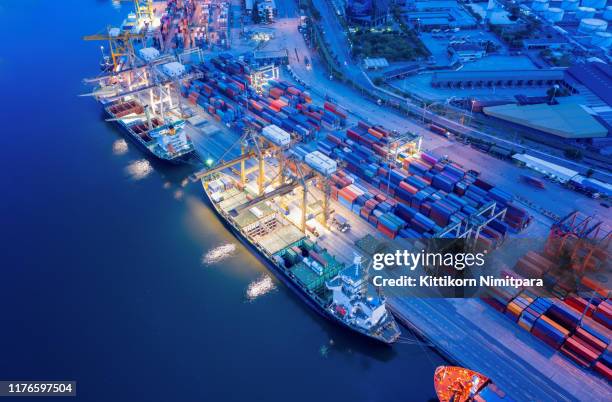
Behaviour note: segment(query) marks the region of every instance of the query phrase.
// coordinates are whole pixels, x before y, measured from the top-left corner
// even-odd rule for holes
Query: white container
[[[149,62],[158,58],[160,54],[160,52],[155,48],[143,48],[139,50],[139,54],[142,59],[148,62]]]
[[[561,7],[563,10],[570,11],[575,11],[578,9],[579,5],[579,0],[563,0]]]
[[[184,74],[186,70],[185,66],[182,64],[178,62],[169,62],[171,63],[164,64],[161,68],[164,73],[170,77],[178,77]]]
[[[584,19],[593,18],[595,14],[596,10],[593,8],[580,6],[576,12],[576,18],[580,20]]]
[[[549,4],[548,0],[534,0],[532,3],[532,9],[536,12],[543,12],[547,10],[549,6]]]
[[[602,17],[604,20],[608,21],[612,21],[612,6],[608,6],[604,11]]]
[[[592,18],[586,18],[581,20],[579,26],[578,30],[580,33],[587,34],[602,31],[607,31],[608,23],[604,20]]]
[[[314,151],[306,155],[305,160],[306,164],[312,168],[325,175],[329,175],[333,173],[337,170],[337,162],[318,151]]]
[[[607,0],[582,0],[581,5],[585,7],[589,7],[597,9],[602,9],[606,6],[607,2]]]
[[[271,124],[263,128],[262,133],[263,136],[274,144],[278,146],[286,146],[290,144],[291,138],[290,134],[284,130],[275,125]]]
[[[545,11],[544,15],[547,20],[553,23],[556,23],[562,21],[564,16],[564,10],[560,8],[552,7],[549,8],[549,9]]]
[[[591,43],[593,46],[601,47],[606,49],[611,47],[612,45],[612,33],[603,31],[599,31],[601,32],[595,32],[592,38]]]

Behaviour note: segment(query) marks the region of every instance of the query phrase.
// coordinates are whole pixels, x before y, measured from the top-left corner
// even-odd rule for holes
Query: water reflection
[[[276,287],[272,278],[268,275],[264,275],[256,280],[250,283],[247,289],[246,296],[249,301],[252,301],[274,290]]]
[[[153,170],[153,168],[147,159],[140,159],[129,164],[126,168],[126,172],[131,179],[136,180],[141,180],[145,178],[151,174]]]
[[[115,155],[122,155],[128,152],[128,145],[125,139],[118,139],[113,143],[113,147],[112,147],[114,156]]]
[[[222,261],[234,255],[236,249],[236,245],[232,243],[227,243],[214,248],[206,253],[202,258],[202,264],[208,266]]]

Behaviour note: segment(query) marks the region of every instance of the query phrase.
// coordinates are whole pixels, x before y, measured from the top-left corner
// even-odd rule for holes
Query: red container
[[[564,300],[564,303],[571,307],[573,309],[582,314],[586,310],[586,316],[592,316],[592,314],[595,310],[595,307],[591,304],[587,303],[589,302],[583,298],[577,296],[575,297],[569,297]]]
[[[576,331],[574,336],[576,337],[596,352],[600,354],[606,349],[607,345],[602,341],[589,333],[582,328],[578,327]]]
[[[336,106],[333,104],[329,102],[325,102],[324,105],[324,109],[328,110],[329,111],[334,112],[336,110]]]
[[[378,223],[377,227],[378,231],[382,233],[382,234],[391,239],[394,239],[396,236],[396,232],[393,231],[385,226],[381,223]]]
[[[364,207],[361,208],[360,212],[360,216],[366,219],[370,216],[372,209],[369,208],[364,206]]]
[[[416,194],[419,190],[413,186],[403,181],[401,183],[400,181],[399,187],[411,193],[412,194]]]
[[[279,88],[274,87],[270,89],[269,93],[271,97],[277,99],[284,94],[284,92],[283,90]]]
[[[577,353],[565,347],[565,345],[560,348],[560,351],[581,367],[587,368],[589,367],[591,362],[588,361],[582,357]]]
[[[612,382],[612,368],[611,368],[607,366],[603,363],[598,361],[593,366],[594,370],[598,373],[602,375],[607,381]]]
[[[574,336],[572,336],[566,340],[563,346],[565,349],[569,350],[577,355],[582,359],[590,363],[591,363],[599,357],[600,353],[598,353],[589,347],[583,342]]]
[[[361,137],[358,133],[351,129],[347,129],[347,136],[351,139],[355,140],[355,141],[359,142],[361,141]]]
[[[368,129],[368,133],[372,135],[378,139],[382,139],[384,136],[384,135],[372,127]]]

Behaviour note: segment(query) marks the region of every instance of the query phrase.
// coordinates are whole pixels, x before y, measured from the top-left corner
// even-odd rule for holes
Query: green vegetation
[[[506,27],[502,25],[495,25],[489,24],[489,29],[494,33],[511,48],[518,49],[523,47],[523,40],[537,37],[533,34],[539,31],[540,22],[529,20],[524,23],[520,23],[510,27]]]
[[[351,36],[351,40],[354,45],[352,50],[354,55],[358,57],[381,57],[385,58],[389,61],[399,61],[414,60],[427,54],[419,39],[414,40],[404,33],[392,32],[374,32],[359,30]]]

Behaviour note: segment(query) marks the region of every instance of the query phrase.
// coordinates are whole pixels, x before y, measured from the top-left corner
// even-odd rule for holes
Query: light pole
[[[559,88],[559,85],[557,84],[556,83],[553,87],[553,93],[550,102],[550,104],[553,104],[555,99],[556,94]]]

